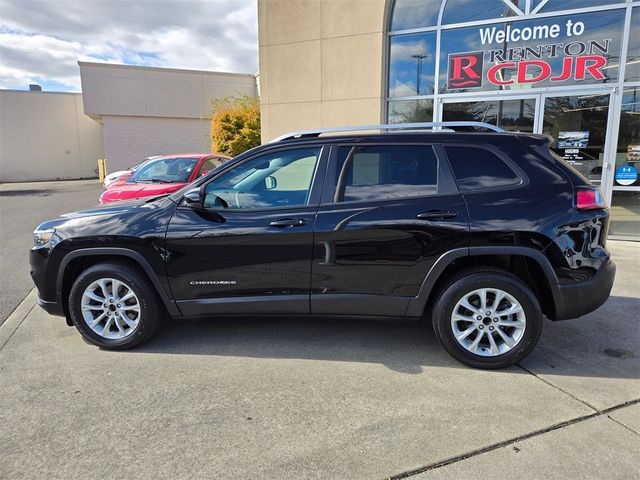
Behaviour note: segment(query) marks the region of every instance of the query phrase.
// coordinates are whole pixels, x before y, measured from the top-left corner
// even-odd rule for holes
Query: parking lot
[[[18,280],[2,279],[2,311],[13,310],[0,329],[0,478],[56,479],[81,478],[370,479],[395,478],[637,478],[640,473],[640,286],[640,243],[609,241],[618,272],[612,295],[603,307],[578,321],[546,322],[538,348],[521,364],[501,371],[477,371],[455,362],[437,344],[429,326],[412,323],[357,319],[247,318],[174,321],[142,348],[124,352],[102,351],[85,343],[74,329],[35,306],[35,292],[29,292],[27,254],[34,224],[55,214],[94,204],[100,187],[62,187],[47,198],[37,192],[54,184],[27,187],[2,185],[2,191],[34,190],[27,195],[2,195],[2,269]],[[19,304],[14,311],[10,304],[17,295]]]
[[[0,245],[2,246],[0,254],[0,293],[0,326],[9,315],[32,288],[33,284],[29,274],[28,259],[28,252],[32,242],[32,233],[34,228],[44,221],[54,218],[60,214],[96,205],[102,187],[97,180],[40,182],[13,184],[0,184]]]

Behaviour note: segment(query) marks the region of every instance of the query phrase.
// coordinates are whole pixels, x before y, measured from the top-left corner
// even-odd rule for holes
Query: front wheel
[[[536,345],[541,334],[543,319],[538,300],[525,283],[516,277],[504,272],[489,271],[470,273],[456,277],[447,284],[435,302],[433,312],[433,326],[437,337],[448,353],[461,362],[472,367],[490,369],[498,369],[514,364],[528,355]]]
[[[159,326],[161,310],[156,293],[142,273],[127,264],[113,263],[100,263],[89,268],[80,274],[72,286],[69,298],[69,309],[73,323],[86,340],[102,348],[117,350],[132,348],[148,340]]]

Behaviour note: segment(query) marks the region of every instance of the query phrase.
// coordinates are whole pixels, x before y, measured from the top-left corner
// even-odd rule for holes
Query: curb
[[[2,350],[12,336],[36,305],[37,297],[36,289],[34,287],[20,303],[0,327],[0,350]]]

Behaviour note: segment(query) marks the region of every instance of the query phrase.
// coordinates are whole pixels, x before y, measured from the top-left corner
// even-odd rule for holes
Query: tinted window
[[[376,200],[432,195],[437,193],[437,160],[433,150],[430,146],[376,146],[366,147],[340,147],[338,152],[339,156],[339,174],[336,199],[344,201],[353,201]]]
[[[264,208],[305,205],[308,201],[313,175],[320,153],[320,147],[282,151],[261,156],[243,163],[216,178],[206,185],[204,207],[211,208],[245,209],[254,208]]]
[[[467,191],[481,189],[510,186],[519,184],[521,180],[509,166],[501,159],[490,151],[482,148],[450,146],[445,148],[461,191]]]

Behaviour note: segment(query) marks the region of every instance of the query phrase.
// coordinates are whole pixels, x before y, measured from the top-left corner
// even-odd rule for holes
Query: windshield
[[[128,170],[133,171],[137,170],[138,169],[145,163],[148,161],[149,161],[149,159],[145,159],[145,160],[139,162],[129,167]]]
[[[126,181],[132,183],[183,183],[187,182],[197,163],[198,158],[187,158],[181,157],[179,158],[170,158],[158,159],[149,161],[143,165]]]

